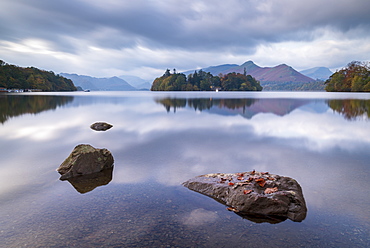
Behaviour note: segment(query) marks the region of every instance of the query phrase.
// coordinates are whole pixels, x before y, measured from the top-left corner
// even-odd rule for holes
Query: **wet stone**
[[[90,127],[92,129],[96,131],[105,131],[113,127],[113,125],[103,122],[95,122],[97,123],[93,123]]]
[[[183,183],[183,185],[189,189],[208,196],[227,206],[227,210],[231,211],[242,217],[257,223],[265,222],[276,223],[283,221],[287,218],[293,221],[299,222],[305,219],[307,212],[306,206],[301,187],[296,180],[288,177],[271,174],[267,172],[262,172],[250,171],[252,172],[232,173],[217,173],[198,176]]]

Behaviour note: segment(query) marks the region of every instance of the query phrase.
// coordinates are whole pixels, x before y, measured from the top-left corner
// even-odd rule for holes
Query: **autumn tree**
[[[350,63],[345,68],[338,71],[331,75],[329,79],[325,81],[326,86],[325,91],[348,92],[370,92],[370,67],[369,63],[356,61],[354,61]]]

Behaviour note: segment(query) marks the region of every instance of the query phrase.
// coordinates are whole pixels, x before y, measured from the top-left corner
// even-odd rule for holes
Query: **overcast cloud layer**
[[[368,0],[329,0],[325,1],[311,0],[298,1],[294,0],[210,0],[163,0],[159,1],[147,0],[31,0],[2,0],[0,11],[0,59],[12,64],[23,66],[33,66],[58,73],[62,72],[75,73],[99,77],[125,75],[134,75],[150,80],[162,74],[166,68],[175,68],[179,71],[228,63],[241,64],[250,59],[262,67],[273,66],[284,63],[300,70],[318,66],[325,66],[335,70],[354,60],[370,60],[370,5]]]

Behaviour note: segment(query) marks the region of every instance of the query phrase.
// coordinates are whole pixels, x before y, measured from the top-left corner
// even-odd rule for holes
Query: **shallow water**
[[[370,196],[368,192],[370,171],[370,94],[255,92],[251,93],[133,92],[77,92],[69,93],[0,94],[0,150],[0,240],[4,247],[188,247],[370,247]],[[277,224],[255,223],[226,210],[225,206],[212,199],[184,188],[181,183],[198,175],[217,172],[227,173],[249,171],[253,169],[291,177],[301,184],[308,209],[307,218],[301,222],[285,221]],[[112,152],[115,160],[112,179],[107,185],[99,186],[81,195],[68,181],[60,181],[56,170],[77,144],[89,144],[98,148],[106,148]],[[96,121],[106,121],[114,126],[107,131],[98,133],[88,127]]]

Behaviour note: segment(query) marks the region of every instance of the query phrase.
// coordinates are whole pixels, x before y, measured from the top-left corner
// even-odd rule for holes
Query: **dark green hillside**
[[[0,87],[11,89],[37,89],[43,91],[75,91],[77,90],[72,81],[59,75],[56,75],[52,72],[44,71],[33,67],[29,67],[25,68],[12,65],[8,64],[1,60],[0,61]]]

